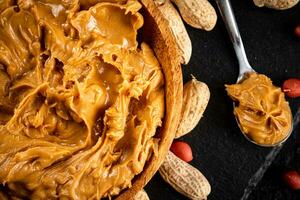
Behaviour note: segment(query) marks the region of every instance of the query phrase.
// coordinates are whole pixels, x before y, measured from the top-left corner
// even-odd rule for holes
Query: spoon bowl
[[[290,136],[293,130],[293,121],[291,122],[292,124],[291,123],[291,128],[289,132],[284,139],[276,143],[270,144],[264,144],[258,143],[253,140],[249,137],[248,137],[246,133],[244,133],[239,121],[237,117],[235,115],[235,119],[237,123],[239,128],[241,131],[243,136],[250,142],[256,145],[263,147],[273,147],[282,145]],[[236,103],[234,101],[233,105],[234,109]]]

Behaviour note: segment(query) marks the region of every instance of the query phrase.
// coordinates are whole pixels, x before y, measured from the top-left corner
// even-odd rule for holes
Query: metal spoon
[[[237,83],[244,79],[246,74],[251,72],[255,72],[255,71],[250,65],[247,58],[244,47],[236,21],[233,12],[231,5],[229,0],[216,0],[219,9],[228,32],[235,51],[239,64],[239,75],[237,81]],[[289,133],[284,140],[280,141],[277,143],[269,145],[256,143],[256,142],[252,140],[242,131],[241,126],[239,122],[236,117],[236,119],[237,123],[241,131],[248,141],[260,146],[269,147],[277,146],[281,144],[287,140],[291,134],[292,130],[292,128],[291,129]],[[235,101],[233,104],[234,108],[235,106]],[[291,127],[293,127],[293,121],[291,126]]]

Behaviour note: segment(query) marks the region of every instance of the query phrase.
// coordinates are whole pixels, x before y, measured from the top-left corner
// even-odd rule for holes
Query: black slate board
[[[232,113],[232,102],[227,96],[224,89],[224,84],[234,83],[238,74],[238,64],[224,25],[219,14],[217,25],[213,31],[209,32],[194,29],[187,26],[193,45],[193,51],[192,58],[188,66],[183,66],[184,82],[190,81],[190,73],[198,79],[207,83],[211,91],[211,99],[204,116],[193,132],[180,139],[189,143],[193,149],[194,159],[191,164],[201,170],[211,183],[212,191],[207,199],[241,199],[249,181],[265,162],[266,158],[273,148],[260,148],[248,142],[240,133]],[[250,64],[259,72],[271,77],[275,84],[280,86],[285,79],[292,77],[300,77],[300,40],[293,35],[293,29],[296,23],[300,23],[300,5],[285,11],[276,11],[264,8],[258,8],[254,6],[251,0],[244,1],[238,0],[232,0],[232,4],[244,43]],[[257,187],[249,187],[250,195],[243,199],[265,199],[269,197],[273,199],[297,199],[298,193],[288,190],[277,178],[274,183],[272,178],[279,176],[275,170],[268,171]],[[151,198],[156,200],[163,199],[187,199],[167,185],[157,173],[156,175],[145,188]],[[285,157],[286,149],[294,145],[296,138],[296,131],[283,148],[278,157]],[[300,105],[300,99],[293,100],[289,99],[293,114]],[[279,193],[278,197],[267,194],[274,191]],[[255,179],[254,183],[261,179],[262,173]],[[270,191],[268,185],[271,181],[273,185]],[[290,158],[299,159],[300,155]],[[275,164],[281,160],[276,158]],[[215,2],[211,3],[217,8]],[[285,195],[287,189],[289,194]]]

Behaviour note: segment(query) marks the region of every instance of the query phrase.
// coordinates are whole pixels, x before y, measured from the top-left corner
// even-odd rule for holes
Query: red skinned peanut
[[[299,38],[300,38],[300,24],[296,26],[294,32],[295,36]]]
[[[297,171],[293,170],[292,171],[288,171],[284,173],[283,178],[284,182],[289,185],[291,189],[295,190],[299,190],[300,188],[300,175]]]
[[[174,141],[170,149],[175,155],[181,159],[186,162],[189,162],[193,160],[193,157],[191,147],[187,143],[180,141]]]
[[[285,93],[288,97],[295,98],[300,97],[300,79],[293,78],[286,80],[284,83],[282,88]]]

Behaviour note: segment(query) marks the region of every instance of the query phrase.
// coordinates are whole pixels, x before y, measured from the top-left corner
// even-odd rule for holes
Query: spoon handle
[[[242,40],[240,34],[235,18],[231,5],[230,0],[216,0],[219,9],[228,32],[238,59],[239,65],[239,79],[246,72],[254,71],[250,65],[247,58]]]

